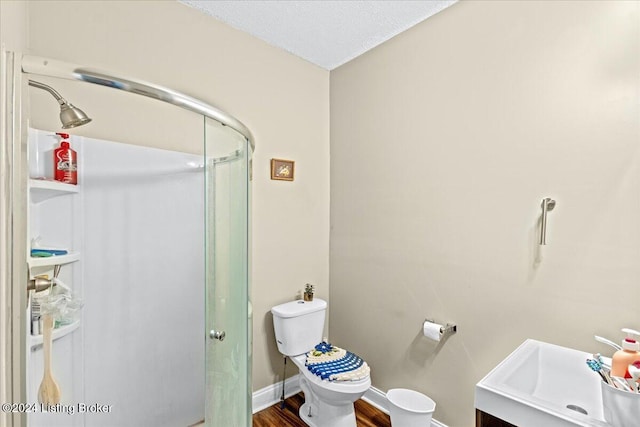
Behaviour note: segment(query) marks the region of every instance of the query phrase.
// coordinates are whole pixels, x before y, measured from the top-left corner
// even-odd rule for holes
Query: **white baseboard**
[[[258,412],[280,402],[282,393],[282,381],[259,390],[252,393],[252,414]],[[285,380],[285,399],[300,392],[301,390],[299,383],[298,375],[297,374]]]
[[[252,394],[252,414],[258,412],[280,402],[282,393],[282,382],[278,382],[257,391]],[[365,394],[362,399],[383,412],[389,414],[388,402],[385,393],[375,387],[371,387]],[[300,392],[299,377],[297,374],[285,380],[285,399]],[[447,427],[446,425],[432,418],[431,427]]]
[[[389,415],[389,410],[388,401],[385,393],[375,387],[371,387],[365,394],[362,399],[373,406],[377,408],[383,412]],[[447,427],[446,425],[432,418],[431,427]]]
[[[431,427],[447,427],[446,425],[432,418]]]
[[[372,386],[365,393],[362,399],[383,412],[388,415],[389,413],[388,401],[385,393],[378,389]]]

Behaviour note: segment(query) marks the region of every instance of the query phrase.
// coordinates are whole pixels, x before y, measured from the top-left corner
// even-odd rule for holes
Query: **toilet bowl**
[[[353,403],[364,395],[371,385],[370,377],[357,381],[335,382],[326,381],[311,373],[305,365],[306,356],[304,354],[290,358],[298,368],[300,373],[299,382],[305,396],[305,402],[299,410],[299,415],[308,426],[315,427],[356,427],[356,421]]]
[[[371,385],[370,377],[352,381],[332,381],[324,380],[310,371],[306,365],[306,354],[310,351],[321,341],[327,304],[322,300],[316,299],[312,301],[292,301],[272,308],[275,333],[278,349],[283,355],[288,356],[299,369],[299,383],[305,397],[305,403],[300,407],[299,414],[301,419],[311,427],[356,427],[356,421],[353,403],[364,395]]]

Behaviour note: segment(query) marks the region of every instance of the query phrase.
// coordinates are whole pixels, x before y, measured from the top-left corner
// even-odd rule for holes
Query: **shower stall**
[[[251,379],[250,222],[250,174],[254,144],[252,134],[241,122],[203,101],[151,83],[45,58],[3,52],[2,61],[2,174],[0,278],[1,315],[0,338],[0,402],[13,404],[15,409],[0,413],[0,425],[17,426],[194,426],[251,426]],[[48,91],[59,103],[64,126],[84,125],[91,120],[54,90],[56,79],[74,80],[129,92],[127,96],[142,95],[201,115],[201,152],[197,154],[126,144],[116,141],[72,135],[69,140],[78,153],[78,185],[52,181],[52,150],[60,143],[55,130],[29,129],[28,86]],[[49,344],[38,318],[48,303],[39,306],[42,296],[60,294],[77,303],[75,313],[66,317],[57,313]],[[50,357],[50,370],[61,392],[57,402],[43,398],[41,384]],[[48,245],[65,253],[41,257]],[[46,75],[48,85],[36,80]]]

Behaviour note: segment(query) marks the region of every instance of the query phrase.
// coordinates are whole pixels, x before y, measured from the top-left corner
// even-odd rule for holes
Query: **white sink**
[[[528,339],[480,381],[476,384],[475,397],[475,407],[480,410],[520,427],[611,426],[603,418],[600,376],[587,367],[585,359],[593,357],[588,353],[534,340]]]

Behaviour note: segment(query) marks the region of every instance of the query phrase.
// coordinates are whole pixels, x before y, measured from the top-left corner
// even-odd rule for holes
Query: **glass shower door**
[[[251,150],[245,138],[232,129],[205,117],[205,258],[206,278],[205,295],[206,361],[205,426],[210,427],[242,427],[251,425],[251,315],[249,266],[250,261],[249,254],[249,169]]]

